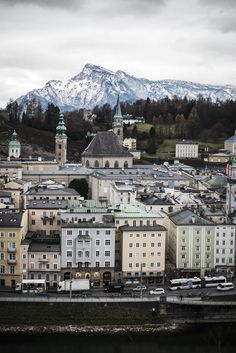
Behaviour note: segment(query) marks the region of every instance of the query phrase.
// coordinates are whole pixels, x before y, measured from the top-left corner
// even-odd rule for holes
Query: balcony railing
[[[50,261],[46,258],[47,259],[41,258],[39,258],[39,262],[43,262],[46,263]]]
[[[8,259],[7,262],[9,265],[16,265],[17,262],[16,259]]]
[[[8,247],[7,250],[9,252],[16,253],[16,248]]]
[[[54,220],[55,219],[55,215],[44,215],[40,217],[42,218],[41,219],[46,221],[49,220],[47,221]]]

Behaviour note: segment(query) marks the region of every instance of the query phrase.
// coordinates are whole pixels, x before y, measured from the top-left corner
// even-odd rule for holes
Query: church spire
[[[117,99],[116,109],[114,117],[114,119],[117,118],[123,118],[121,110],[120,102],[119,93]]]
[[[123,118],[121,110],[120,101],[119,95],[118,95],[116,107],[115,113],[113,121],[113,131],[117,136],[121,145],[123,144]]]

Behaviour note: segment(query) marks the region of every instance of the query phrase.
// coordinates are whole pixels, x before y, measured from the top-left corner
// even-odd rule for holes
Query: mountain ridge
[[[159,100],[167,97],[171,98],[176,97],[180,98],[197,99],[201,96],[206,99],[210,98],[213,102],[217,101],[236,100],[236,86],[230,85],[223,85],[203,84],[187,81],[170,79],[162,80],[151,80],[144,78],[137,78],[121,70],[115,72],[97,65],[90,64],[86,64],[80,73],[65,81],[57,80],[50,80],[41,88],[35,89],[16,99],[18,103],[23,108],[29,100],[36,99],[41,102],[43,109],[47,108],[48,103],[52,103],[56,105],[63,111],[67,111],[76,110],[81,108],[90,109],[94,108],[96,105],[101,106],[107,102],[113,107],[116,103],[118,93],[121,101],[126,101],[133,102],[139,99],[145,99],[148,97],[152,100]]]

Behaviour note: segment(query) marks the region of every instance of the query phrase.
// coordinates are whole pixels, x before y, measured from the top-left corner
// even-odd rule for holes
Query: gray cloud
[[[236,1],[222,0],[90,0],[0,0],[1,19],[0,24],[1,41],[0,64],[0,107],[11,97],[16,98],[32,89],[41,87],[51,79],[57,79],[64,80],[76,75],[87,62],[93,63],[115,71],[120,69],[136,76],[152,79],[179,79],[206,83],[231,84],[236,84],[235,49],[235,12]]]
[[[83,0],[0,0],[0,4],[7,6],[24,5],[36,6],[45,7],[52,7],[65,8],[76,7],[80,5],[85,1]]]

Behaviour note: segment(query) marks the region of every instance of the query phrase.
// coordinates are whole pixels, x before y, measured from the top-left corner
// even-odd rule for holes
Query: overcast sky
[[[0,106],[4,107],[9,98],[16,98],[35,88],[41,87],[48,81],[52,79],[65,80],[79,73],[86,63],[90,63],[100,65],[111,70],[122,70],[138,77],[143,77],[155,80],[162,79],[179,79],[203,83],[228,84],[236,85],[236,0],[0,0]]]

